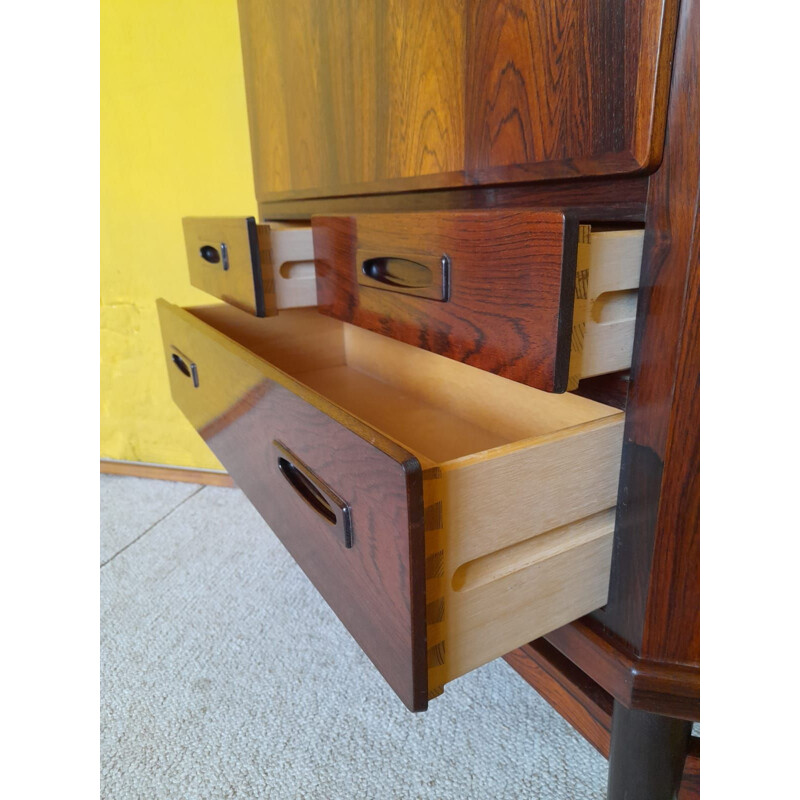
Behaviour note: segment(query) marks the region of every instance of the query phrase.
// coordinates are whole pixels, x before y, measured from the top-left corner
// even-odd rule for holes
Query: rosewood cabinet
[[[239,0],[258,219],[185,221],[191,281],[225,303],[191,310],[159,305],[173,396],[409,709],[422,710],[447,681],[500,654],[610,760],[609,798],[699,798],[699,740],[691,737],[691,723],[699,718],[699,199],[698,6],[696,0],[297,0]]]

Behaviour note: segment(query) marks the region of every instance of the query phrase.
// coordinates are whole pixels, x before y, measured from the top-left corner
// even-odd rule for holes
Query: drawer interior
[[[191,314],[417,456],[423,469],[425,580],[428,697],[434,697],[446,683],[603,605],[607,596],[624,415],[616,409],[576,395],[548,393],[317,313],[315,309],[295,309],[261,320],[227,305],[187,308]]]
[[[535,437],[543,437],[618,413],[615,409],[575,395],[552,395],[349,324],[320,315],[313,309],[292,309],[270,319],[257,319],[228,306],[217,305],[190,308],[191,313],[415,453],[426,467]]]

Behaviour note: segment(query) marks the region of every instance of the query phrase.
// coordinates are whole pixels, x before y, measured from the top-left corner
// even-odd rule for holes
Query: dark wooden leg
[[[611,744],[609,760],[608,800],[673,800],[677,798],[691,733],[692,723],[647,712],[631,710],[614,701],[611,729]]]

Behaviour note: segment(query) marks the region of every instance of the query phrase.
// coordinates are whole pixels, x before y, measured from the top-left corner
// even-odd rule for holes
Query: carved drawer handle
[[[171,361],[183,375],[192,379],[194,388],[199,388],[199,376],[196,364],[178,349],[172,346]]]
[[[352,518],[350,506],[337,494],[303,462],[299,459],[279,441],[275,440],[272,444],[278,452],[278,468],[283,477],[299,496],[318,514],[334,528],[346,548],[352,548]]]
[[[413,257],[391,256],[362,251],[358,251],[356,260],[360,265],[358,272],[358,284],[365,286],[442,301],[449,300],[451,266],[449,257],[445,254],[438,256],[413,255]]]
[[[202,246],[199,251],[201,258],[211,264],[216,264],[222,262],[223,271],[228,271],[230,266],[227,246],[223,241],[218,248],[208,244]]]

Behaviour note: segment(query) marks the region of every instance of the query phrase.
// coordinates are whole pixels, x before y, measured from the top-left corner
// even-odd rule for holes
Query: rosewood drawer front
[[[268,320],[279,323],[270,344],[274,364],[270,364],[200,320],[204,315],[219,320],[219,326],[257,350],[258,343],[247,339],[251,317],[229,308],[197,310],[196,315],[159,300],[159,312],[173,398],[348,629],[402,699],[413,708],[426,701],[423,588],[420,582],[424,562],[420,465],[413,456],[294,380],[279,368],[323,369],[342,362],[342,344],[335,340],[341,326],[331,322],[310,336],[304,330],[305,317],[281,316]],[[326,504],[337,513],[326,493],[327,486],[348,505],[352,535],[347,543],[338,519],[332,521],[323,513]],[[195,365],[199,386],[173,363],[175,349]],[[315,477],[295,480],[287,461],[298,470],[311,469]]]
[[[496,210],[312,217],[319,309],[322,313],[537,388],[559,393],[575,387],[581,378],[630,367],[643,234],[641,230],[594,232],[557,210]]]
[[[191,284],[238,308],[260,317],[276,315],[279,309],[316,305],[316,293],[313,246],[310,226],[279,223],[257,224],[254,218],[184,218],[183,227]]]
[[[451,680],[604,604],[607,594],[624,415],[613,408],[573,395],[551,395],[302,308],[261,320],[226,305],[181,309],[159,300],[166,359],[174,399],[406,705],[418,711]]]

